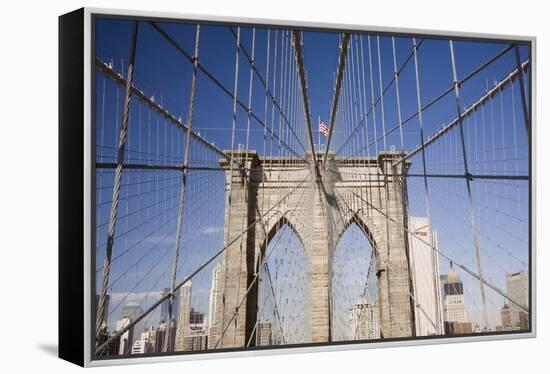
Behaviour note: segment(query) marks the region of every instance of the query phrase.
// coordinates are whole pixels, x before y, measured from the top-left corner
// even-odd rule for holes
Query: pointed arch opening
[[[368,227],[358,216],[354,215],[346,224],[335,245],[331,261],[331,276],[330,280],[331,292],[331,325],[333,341],[345,341],[377,339],[381,338],[378,299],[377,263],[374,237]]]
[[[268,346],[306,343],[310,340],[309,323],[310,298],[309,285],[309,263],[304,243],[295,226],[283,215],[271,228],[261,248],[262,259],[258,265],[259,278],[257,307],[258,311],[254,334],[251,335],[255,346]]]

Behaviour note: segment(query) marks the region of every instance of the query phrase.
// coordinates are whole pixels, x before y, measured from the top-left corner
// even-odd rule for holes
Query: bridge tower
[[[376,254],[381,333],[384,338],[412,336],[414,329],[414,321],[409,270],[407,237],[403,229],[407,217],[405,175],[408,168],[406,162],[392,168],[392,164],[404,154],[395,152],[384,152],[375,157],[338,158],[331,152],[319,181],[315,176],[311,162],[312,154],[306,152],[305,160],[276,157],[259,157],[254,150],[229,152],[240,167],[232,167],[227,160],[220,161],[226,176],[225,243],[228,247],[224,255],[219,308],[210,331],[209,348],[227,348],[254,345],[258,298],[258,282],[254,280],[268,244],[280,228],[286,224],[293,230],[304,246],[309,265],[308,272],[310,296],[310,343],[331,341],[331,309],[330,304],[331,260],[337,241],[350,224],[357,223],[372,243]],[[309,214],[309,220],[303,220],[304,214]],[[277,210],[269,211],[275,205]]]

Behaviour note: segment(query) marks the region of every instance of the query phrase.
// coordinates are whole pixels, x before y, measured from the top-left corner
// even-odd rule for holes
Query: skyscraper
[[[147,331],[149,335],[148,337],[149,341],[149,345],[148,352],[153,353],[158,353],[162,352],[165,335],[165,324],[163,328],[156,328],[152,327]]]
[[[120,341],[118,355],[126,355],[131,353],[131,348],[133,344],[134,339],[133,338],[134,332],[134,328],[132,327],[122,334],[119,339]],[[123,329],[131,323],[131,319],[128,317],[124,317],[117,321],[116,326],[116,331]]]
[[[502,308],[501,309],[501,324],[503,329],[506,330],[511,328],[512,327],[511,314],[511,310],[508,304],[504,304]]]
[[[173,297],[172,308],[172,317],[173,321],[177,321],[179,316],[180,298],[180,293],[178,292],[176,292]]]
[[[525,306],[529,306],[529,275],[527,271],[522,271],[506,275],[506,287],[508,296],[513,300]],[[509,304],[510,308],[511,323],[513,327],[516,327],[524,329],[528,328],[528,315],[524,310],[511,301]]]
[[[208,346],[208,338],[204,330],[200,332],[194,332],[190,335],[185,337],[184,351],[199,351],[206,350]]]
[[[221,280],[223,267],[221,263],[219,263],[213,268],[212,275],[212,282],[209,299],[209,307],[207,324],[208,324],[207,328],[210,329],[215,324],[217,316],[220,310],[221,292]]]
[[[444,294],[444,311],[445,321],[452,322],[464,323],[468,322],[464,299],[463,286],[462,282],[458,274],[453,267],[451,262],[451,266],[448,272],[446,281],[443,286]]]
[[[204,322],[205,318],[204,313],[197,311],[192,307],[191,308],[189,315],[189,328],[191,331],[196,330],[204,330],[205,326]]]
[[[110,341],[107,345],[105,349],[99,354],[102,356],[116,356],[120,354],[120,338],[118,339],[114,339]],[[98,346],[100,346],[107,342],[111,337],[113,335],[111,335],[106,331],[102,331],[98,337],[97,342]]]
[[[134,301],[131,301],[124,305],[122,312],[121,319],[117,321],[116,328],[117,331],[125,327],[129,324],[133,322],[143,311],[140,306],[140,304]],[[120,354],[130,354],[132,347],[134,343],[139,337],[139,335],[143,327],[144,322],[140,321],[130,329],[121,336],[120,341]]]
[[[133,344],[131,353],[134,354],[143,354],[149,352],[149,331],[148,331],[141,333],[140,339],[137,339]]]
[[[195,351],[206,350],[208,345],[208,337],[207,332],[205,328],[205,318],[204,313],[197,312],[192,306],[189,312],[189,316],[187,332],[183,338],[183,343],[181,343],[181,336],[177,336],[180,341],[180,350],[187,351]]]
[[[159,323],[168,322],[169,314],[169,299],[162,302],[160,309]],[[172,305],[172,320],[177,320],[178,316],[179,302],[179,292],[176,292],[173,298]],[[170,288],[164,288],[161,292],[161,297],[166,296],[170,292]]]
[[[156,338],[160,342],[156,344],[158,350],[159,348],[159,352],[168,351],[173,351],[175,346],[176,334],[176,323],[177,322],[173,321],[169,323],[168,322],[164,322],[160,324],[158,330],[159,332]]]
[[[441,292],[439,264],[439,253],[433,248],[437,249],[437,233],[429,228],[429,221],[427,217],[416,217],[410,216],[408,221],[410,233],[409,234],[409,249],[412,279],[415,301],[415,318],[416,336],[422,336],[438,334],[443,334],[443,302]]]
[[[272,323],[268,321],[264,321],[266,322],[259,322],[257,328],[256,342],[257,346],[269,346],[273,345],[272,328]]]
[[[451,266],[446,277],[442,278],[446,280],[443,285],[443,295],[444,299],[443,303],[444,311],[444,322],[445,334],[459,334],[472,332],[472,325],[468,320],[465,302],[462,282],[458,274],[453,267],[451,262]]]
[[[190,323],[191,301],[191,290],[192,284],[190,279],[187,283],[182,286],[179,290],[179,313],[175,341],[175,351],[181,351],[185,349],[185,337],[189,335],[190,331]]]
[[[160,323],[169,321],[168,320],[169,308],[169,299],[167,299],[162,302],[160,309],[160,316],[159,321]],[[166,288],[164,288],[161,293],[161,297],[165,296],[169,293],[170,289]]]
[[[126,317],[131,319],[133,320],[134,319],[142,313],[142,310],[139,304],[140,303],[138,303],[134,301],[130,301],[123,307],[122,314],[122,318]]]
[[[356,303],[350,308],[349,317],[349,325],[348,340],[357,340],[376,339],[380,338],[380,325],[379,308],[376,303],[371,303],[365,296],[361,296]]]

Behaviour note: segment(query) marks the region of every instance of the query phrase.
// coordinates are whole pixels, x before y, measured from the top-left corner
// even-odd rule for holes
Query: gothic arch
[[[308,278],[310,273],[310,253],[307,248],[305,240],[300,232],[300,226],[295,224],[288,211],[275,218],[270,223],[270,228],[263,240],[259,245],[258,250],[260,254],[256,269],[256,273],[261,275],[258,281],[257,288],[256,305],[264,307],[269,304],[278,311],[275,315],[271,309],[267,313],[258,307],[257,322],[265,322],[267,316],[274,338],[290,328],[297,332],[296,326],[305,326],[309,324],[309,294],[310,286]],[[284,298],[280,298],[282,291],[289,288],[294,288],[297,293],[303,297],[291,299],[291,302],[270,304],[265,302],[267,299],[284,301]],[[306,343],[311,340],[309,328],[305,327],[305,332],[300,336],[293,335],[284,344],[291,344]],[[284,316],[285,310],[299,306],[305,307],[299,317],[279,320],[280,312]],[[283,260],[286,266],[292,262],[291,272],[285,267],[277,269],[277,261],[281,264]],[[279,275],[279,281],[277,281],[277,271]],[[264,262],[267,266],[263,267]],[[258,338],[253,336],[252,339]]]
[[[337,247],[340,240],[344,234],[351,225],[356,224],[360,228],[367,238],[375,251],[377,247],[377,242],[373,233],[376,231],[376,226],[374,222],[370,221],[367,225],[362,217],[357,212],[353,212],[346,220],[343,225],[341,229],[338,233],[334,248]]]
[[[289,227],[299,240],[304,250],[306,250],[306,246],[301,234],[300,234],[298,229],[296,227],[291,221],[288,217],[288,209],[283,215],[272,224],[271,223],[271,227],[267,233],[267,237],[263,240],[260,246],[260,251],[262,258],[265,254],[265,251],[267,247],[278,232],[286,225]]]
[[[229,237],[242,236],[242,242],[232,244],[225,250],[224,271],[227,275],[224,287],[225,309],[216,317],[217,321],[235,320],[227,328],[221,339],[224,347],[242,347],[253,337],[257,313],[258,290],[255,281],[258,267],[269,243],[281,228],[287,225],[297,236],[305,249],[309,265],[308,273],[310,278],[310,326],[311,342],[326,342],[331,340],[329,293],[331,250],[349,226],[354,223],[366,234],[375,252],[379,288],[378,293],[381,329],[385,337],[402,337],[411,336],[414,325],[410,297],[410,281],[407,257],[407,237],[399,224],[391,224],[384,213],[389,212],[392,222],[402,222],[407,215],[403,186],[398,177],[380,177],[379,170],[388,170],[402,155],[396,152],[382,152],[374,158],[358,158],[354,160],[341,160],[332,155],[330,161],[340,175],[375,175],[374,180],[357,177],[349,178],[327,178],[315,187],[319,189],[312,194],[309,208],[304,206],[302,201],[291,201],[279,200],[269,194],[265,195],[261,191],[275,189],[279,197],[291,193],[297,186],[291,181],[304,181],[309,178],[311,183],[315,183],[305,161],[302,166],[295,163],[285,164],[282,159],[260,158],[254,152],[242,151],[245,165],[251,169],[249,183],[243,184],[241,176],[224,161],[220,162],[226,173],[226,180],[233,187],[226,189],[227,197],[225,216],[225,231]],[[346,208],[350,205],[357,206],[354,193],[365,188],[369,193],[368,210],[349,210],[338,217],[338,200],[345,198],[343,202]],[[212,334],[216,338],[221,336],[221,324],[216,324]],[[305,209],[311,209],[311,219],[298,218]],[[404,173],[405,167],[394,172]],[[247,295],[244,304],[241,295]],[[243,233],[243,228],[248,226],[249,230]],[[281,181],[281,173],[286,175]],[[274,173],[265,173],[273,169]]]
[[[340,233],[335,242],[330,264],[331,310],[331,323],[333,327],[332,338],[336,341],[344,341],[358,338],[350,338],[349,324],[351,319],[350,314],[352,310],[361,310],[365,306],[357,307],[357,303],[368,301],[370,305],[377,305],[378,299],[376,283],[378,257],[374,235],[370,228],[358,214],[350,211],[350,213],[343,223]],[[367,339],[379,338],[372,332]]]

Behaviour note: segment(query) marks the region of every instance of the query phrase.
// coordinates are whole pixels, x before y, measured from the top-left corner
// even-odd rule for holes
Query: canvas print
[[[392,341],[517,334],[531,331],[531,44],[521,41],[393,32],[360,31],[254,24],[99,16],[93,17],[93,167],[92,358],[101,359]]]

